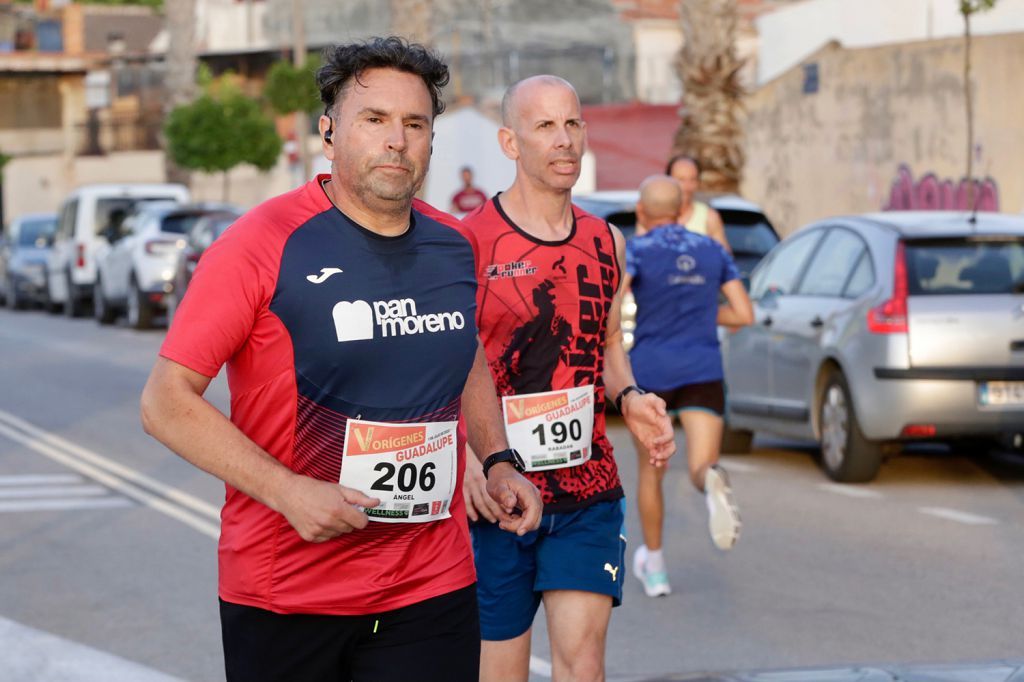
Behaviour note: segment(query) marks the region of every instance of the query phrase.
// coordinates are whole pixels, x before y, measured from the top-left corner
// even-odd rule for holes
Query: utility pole
[[[307,58],[304,4],[304,0],[292,0],[293,58],[293,65],[297,68],[301,68]],[[311,173],[311,160],[307,142],[310,125],[308,111],[300,110],[294,113],[296,143],[298,147],[303,173],[303,182],[309,181]]]

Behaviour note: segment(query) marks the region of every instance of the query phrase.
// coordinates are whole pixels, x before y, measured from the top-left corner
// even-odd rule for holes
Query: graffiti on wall
[[[910,168],[906,165],[901,165],[891,188],[888,202],[884,209],[893,211],[906,210],[972,210],[967,197],[968,180],[962,177],[958,182],[951,179],[940,180],[934,173],[929,172],[915,182]],[[998,184],[989,176],[983,180],[974,179],[974,201],[979,211],[999,211],[999,199]]]

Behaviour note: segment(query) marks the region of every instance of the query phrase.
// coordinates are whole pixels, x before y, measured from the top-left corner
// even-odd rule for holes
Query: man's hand
[[[470,521],[477,522],[481,517],[492,523],[496,523],[501,515],[501,507],[489,494],[487,488],[487,481],[483,474],[482,465],[474,454],[467,451],[466,462],[466,468],[463,485],[463,493],[467,515]]]
[[[297,474],[291,479],[280,503],[277,508],[305,541],[318,543],[326,541],[345,533],[366,527],[368,518],[361,508],[374,507],[380,504],[380,499],[369,497],[356,490],[339,485]]]
[[[500,528],[521,536],[539,527],[543,506],[538,489],[509,463],[503,462],[491,467],[485,484],[489,496],[499,507],[498,519]]]
[[[653,393],[640,394],[634,391],[625,396],[622,406],[622,413],[627,427],[648,452],[651,464],[657,468],[667,464],[668,459],[675,453],[676,448],[671,420],[667,413],[665,401]]]

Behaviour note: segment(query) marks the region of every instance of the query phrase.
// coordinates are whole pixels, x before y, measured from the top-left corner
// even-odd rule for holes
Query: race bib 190
[[[450,518],[449,508],[456,484],[457,468],[457,422],[434,422],[414,424],[395,424],[350,419],[347,425],[339,483],[382,501],[377,507],[364,509],[371,521],[398,523],[418,523]]]
[[[592,451],[591,443],[594,417],[594,386],[578,387],[548,392],[502,397],[506,433],[510,446],[516,449],[524,459],[527,471],[539,471],[580,465],[590,459]]]

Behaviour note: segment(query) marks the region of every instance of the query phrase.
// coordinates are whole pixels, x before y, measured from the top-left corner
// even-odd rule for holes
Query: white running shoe
[[[667,596],[671,594],[671,590],[666,571],[650,572],[646,571],[647,549],[645,545],[641,545],[634,553],[633,562],[633,574],[641,581],[646,595],[652,597]]]
[[[739,538],[741,526],[740,514],[733,495],[726,472],[718,464],[707,469],[704,482],[705,498],[709,515],[709,528],[712,541],[717,548],[724,551],[732,548]]]

